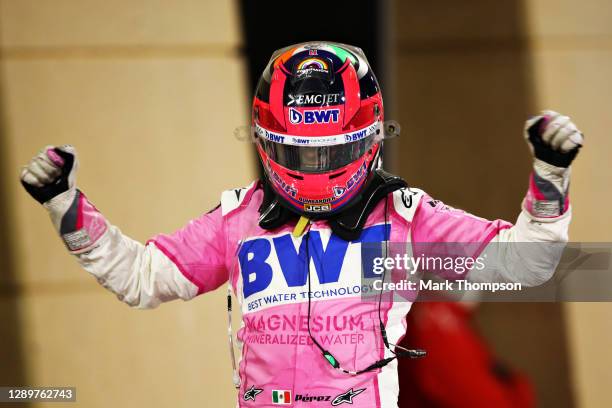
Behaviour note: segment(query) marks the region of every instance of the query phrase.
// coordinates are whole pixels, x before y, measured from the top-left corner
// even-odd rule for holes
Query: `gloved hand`
[[[47,146],[40,151],[21,172],[21,182],[28,193],[46,208],[56,229],[64,241],[69,250],[75,253],[86,251],[95,245],[107,230],[107,223],[103,217],[87,199],[83,193],[76,188],[76,174],[78,162],[75,148],[69,145],[64,145],[59,147]]]
[[[534,163],[534,171],[531,177],[529,189],[523,205],[526,210],[534,216],[540,218],[548,218],[557,217],[565,213],[569,207],[568,195],[570,172],[570,165],[578,153],[584,142],[584,137],[569,117],[550,110],[546,110],[526,121],[524,136],[535,158]]]
[[[583,135],[569,117],[550,110],[546,110],[539,115],[533,117],[526,121],[524,135],[534,156],[538,159],[553,166],[561,168],[567,168],[575,158],[584,141]]]
[[[28,193],[41,204],[48,202],[53,198],[61,194],[71,190],[75,190],[76,174],[78,163],[76,155],[76,150],[71,145],[66,145],[58,147],[47,146],[40,151],[23,169],[20,177],[22,184]]]

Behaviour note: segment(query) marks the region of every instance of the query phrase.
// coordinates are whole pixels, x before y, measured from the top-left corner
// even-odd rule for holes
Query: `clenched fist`
[[[553,166],[564,168],[568,167],[574,159],[584,142],[584,137],[570,118],[554,111],[546,110],[539,115],[531,118],[526,121],[524,135],[535,157],[540,160]]]
[[[584,142],[584,137],[569,117],[547,109],[539,115],[526,121],[524,135],[535,158],[527,194],[522,207],[532,215],[540,219],[555,218],[567,213],[569,209],[569,199],[570,165],[578,153]]]
[[[22,184],[28,193],[41,204],[43,204],[60,194],[65,192],[75,187],[77,163],[76,155],[76,151],[73,146],[68,145],[64,145],[59,147],[47,146],[40,151],[27,165],[23,167],[20,177]]]

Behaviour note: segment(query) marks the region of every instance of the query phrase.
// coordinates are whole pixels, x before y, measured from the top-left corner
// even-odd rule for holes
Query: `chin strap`
[[[371,172],[370,179],[363,191],[355,198],[354,204],[339,213],[318,219],[327,219],[334,234],[347,241],[352,241],[358,239],[369,215],[379,201],[395,190],[407,187],[407,183],[401,178],[391,174],[381,169],[377,169]],[[267,230],[279,228],[291,220],[300,218],[300,215],[285,207],[280,203],[268,181],[264,178],[263,183],[264,197],[259,210],[260,215],[259,222],[260,227]]]
[[[259,226],[264,229],[271,230],[281,227],[291,220],[299,218],[299,215],[282,206],[266,177],[262,177],[261,184],[264,194],[263,199],[258,211],[260,215],[259,220]]]

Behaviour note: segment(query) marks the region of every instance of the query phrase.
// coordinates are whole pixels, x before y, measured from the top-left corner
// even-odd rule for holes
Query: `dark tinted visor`
[[[353,162],[366,154],[370,147],[378,141],[378,132],[375,131],[361,139],[353,142],[324,146],[303,146],[279,143],[261,137],[257,138],[270,159],[282,166],[291,170],[307,173],[322,173],[338,169],[347,165]]]

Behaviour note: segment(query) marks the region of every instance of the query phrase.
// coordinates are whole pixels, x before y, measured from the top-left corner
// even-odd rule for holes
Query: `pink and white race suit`
[[[238,407],[308,406],[315,407],[350,405],[356,408],[397,407],[398,393],[397,360],[382,368],[354,376],[335,370],[322,356],[308,335],[308,289],[305,259],[308,252],[311,283],[311,330],[323,347],[331,351],[345,369],[360,370],[391,353],[384,347],[380,332],[377,306],[361,299],[360,249],[363,242],[441,242],[481,243],[484,250],[495,241],[509,244],[523,242],[566,242],[570,211],[556,218],[537,219],[523,209],[514,225],[501,220],[489,221],[449,207],[414,188],[397,190],[379,202],[368,218],[360,239],[348,242],[334,235],[325,221],[313,221],[308,232],[308,251],[304,251],[304,237],[292,237],[294,223],[275,230],[264,230],[258,226],[259,209],[263,196],[262,188],[255,182],[248,187],[224,192],[218,208],[197,218],[175,233],[158,235],[143,245],[122,234],[118,228],[108,223],[82,195],[78,208],[81,226],[97,225],[96,240],[89,246],[73,252],[83,267],[123,301],[134,307],[149,308],[177,298],[188,300],[229,283],[241,306],[242,326],[238,333],[241,355],[239,374],[241,382],[238,398]],[[530,287],[550,279],[562,252],[552,245],[550,251],[540,252],[537,264],[525,265],[519,261],[520,250],[507,250],[503,262],[489,279],[519,282]],[[405,333],[405,317],[411,306],[410,301],[384,303],[382,315],[390,343],[397,343]],[[101,221],[106,227],[100,232]]]

